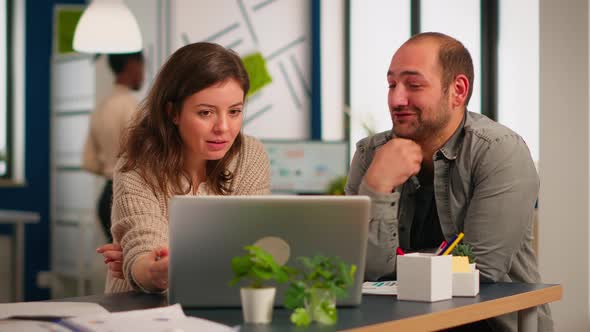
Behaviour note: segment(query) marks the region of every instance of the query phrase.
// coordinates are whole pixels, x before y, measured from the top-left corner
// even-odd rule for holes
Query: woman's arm
[[[156,260],[156,256],[168,257],[160,254],[161,249],[166,249],[168,245],[168,225],[165,194],[154,193],[141,176],[133,171],[122,173],[116,171],[114,175],[114,187],[112,221],[113,225],[111,229],[115,243],[119,244],[123,250],[122,269],[124,278],[133,289],[145,292],[162,291],[163,278],[160,272],[167,269],[168,259]]]

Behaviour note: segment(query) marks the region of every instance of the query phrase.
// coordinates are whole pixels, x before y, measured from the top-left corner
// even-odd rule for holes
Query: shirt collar
[[[461,138],[463,135],[463,130],[466,121],[467,111],[465,111],[463,118],[460,124],[456,130],[450,138],[439,150],[446,159],[451,160],[456,159],[458,151],[460,147],[461,143]]]
[[[393,132],[393,130],[389,130],[382,135],[378,135],[380,134],[374,136],[374,141],[372,145],[372,149],[376,149],[385,144],[389,141],[395,136]]]

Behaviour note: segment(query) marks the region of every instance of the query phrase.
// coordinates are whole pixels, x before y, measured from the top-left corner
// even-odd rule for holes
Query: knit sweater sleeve
[[[234,195],[266,195],[270,194],[270,164],[268,156],[262,143],[253,137],[244,135],[244,143],[239,156],[240,160],[234,173]]]
[[[114,178],[114,187],[111,230],[115,242],[120,244],[123,250],[123,270],[126,280],[133,289],[142,291],[141,287],[135,282],[132,273],[133,265],[139,257],[161,246],[168,246],[168,222],[166,200],[162,195],[157,196],[139,174],[134,171],[122,173],[116,170]]]

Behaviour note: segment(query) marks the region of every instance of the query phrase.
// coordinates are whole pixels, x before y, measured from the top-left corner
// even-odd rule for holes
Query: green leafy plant
[[[295,274],[294,270],[286,266],[282,266],[276,262],[271,254],[256,246],[245,246],[244,248],[248,253],[243,256],[238,256],[233,258],[231,264],[235,276],[230,282],[231,287],[241,280],[248,280],[248,287],[255,288],[261,288],[265,287],[265,283],[269,281],[275,281],[278,283],[283,283],[288,281],[291,275]]]
[[[286,294],[284,303],[287,308],[294,310],[290,318],[293,323],[298,326],[307,326],[313,321],[317,321],[322,324],[331,325],[335,324],[337,320],[337,313],[335,305],[336,298],[342,298],[348,295],[347,288],[353,284],[356,266],[347,264],[337,257],[327,257],[318,255],[311,258],[307,257],[299,257],[298,259],[302,266],[302,268],[297,275],[293,277],[289,288]]]
[[[341,176],[332,180],[329,184],[327,189],[327,193],[330,195],[345,195],[345,191],[344,190],[347,180],[347,176]]]
[[[473,253],[472,248],[469,244],[459,243],[452,252],[453,257],[454,256],[467,256],[470,264],[475,262],[475,257]]]
[[[364,130],[367,136],[372,136],[377,133],[376,126],[376,121],[372,113],[367,113],[357,114],[356,116],[352,116],[352,112],[350,106],[346,105],[344,111],[344,113],[348,120],[347,122],[350,127],[350,123],[355,122]]]

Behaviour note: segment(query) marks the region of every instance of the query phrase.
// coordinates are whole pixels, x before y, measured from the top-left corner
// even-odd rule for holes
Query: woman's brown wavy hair
[[[189,175],[183,168],[184,157],[182,140],[177,127],[173,122],[174,117],[179,113],[186,98],[206,88],[229,79],[234,79],[239,82],[246,96],[249,89],[249,78],[240,57],[234,52],[216,44],[201,42],[184,46],[171,55],[159,72],[147,96],[140,105],[139,110],[123,138],[120,156],[124,161],[120,172],[137,171],[150,186],[154,193],[158,190],[166,194],[187,194],[193,190],[192,180]],[[228,168],[229,163],[239,151],[243,141],[241,132],[225,156],[219,160],[208,160],[206,164],[206,182],[210,190],[219,195],[227,195],[231,193],[230,185],[233,175]],[[188,188],[182,184],[183,177],[189,184]],[[173,108],[168,112],[170,104]]]

